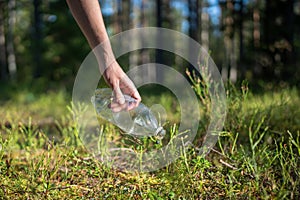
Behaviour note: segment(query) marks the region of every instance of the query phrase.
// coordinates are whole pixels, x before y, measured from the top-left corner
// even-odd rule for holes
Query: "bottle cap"
[[[165,135],[166,131],[162,128],[164,127],[159,126],[161,127],[158,127],[155,133],[155,136],[159,138],[160,139],[162,139]]]

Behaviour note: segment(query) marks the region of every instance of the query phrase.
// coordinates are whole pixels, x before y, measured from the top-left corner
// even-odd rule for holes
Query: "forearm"
[[[107,83],[113,88],[114,94],[118,104],[124,104],[125,100],[122,92],[131,96],[136,99],[136,103],[127,109],[135,108],[141,100],[141,98],[133,83],[127,76],[116,61],[110,43],[110,41],[107,34],[98,0],[66,0],[74,18],[88,41],[98,62],[99,68],[101,73],[104,77]]]
[[[115,58],[108,37],[102,15],[100,7],[98,0],[67,0],[68,5],[72,13],[72,14],[80,28],[83,33],[84,34],[98,61],[100,71],[102,73],[110,66],[115,62]]]
[[[98,2],[98,0],[66,0],[69,7],[75,19],[81,30],[87,39],[92,49],[96,47],[99,44],[108,39],[108,37],[102,16],[100,6]]]

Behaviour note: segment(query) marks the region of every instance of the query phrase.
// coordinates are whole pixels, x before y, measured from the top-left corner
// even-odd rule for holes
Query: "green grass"
[[[227,85],[228,113],[223,131],[218,142],[213,151],[205,158],[198,156],[196,148],[187,148],[181,151],[181,156],[175,162],[157,171],[148,173],[127,173],[112,169],[94,158],[79,141],[71,114],[66,107],[69,103],[65,92],[52,92],[35,96],[25,91],[17,93],[8,100],[3,101],[0,110],[1,123],[0,132],[0,199],[119,199],[291,199],[300,199],[300,102],[299,91],[294,88],[286,88],[276,91],[265,91],[259,94],[253,94],[245,82],[241,88]],[[172,116],[166,125],[168,133],[178,134],[176,129],[178,121],[179,111],[173,96],[167,93],[151,95],[143,95],[144,102],[150,105],[157,98],[165,106],[168,114]],[[200,100],[202,113],[209,110],[207,95],[200,84],[194,84]],[[122,139],[119,129],[106,123],[102,129],[117,139]],[[195,146],[200,145],[206,126],[200,126],[197,138],[194,142]],[[143,147],[160,148],[154,143],[150,145],[148,140],[132,146],[137,149]],[[206,125],[208,118],[204,116],[202,124]],[[45,123],[44,119],[52,118],[49,123]]]

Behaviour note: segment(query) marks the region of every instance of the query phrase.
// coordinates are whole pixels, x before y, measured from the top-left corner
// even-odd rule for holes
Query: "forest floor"
[[[207,156],[203,157],[197,154],[197,148],[191,147],[182,150],[177,160],[164,167],[152,172],[126,172],[115,169],[97,159],[86,147],[81,141],[73,118],[70,100],[66,91],[47,92],[43,94],[34,94],[25,90],[15,92],[5,99],[1,98],[0,117],[0,199],[231,199],[300,199],[300,94],[297,88],[287,87],[275,90],[266,88],[263,92],[252,92],[245,83],[242,87],[228,86],[226,90],[228,111],[224,127],[217,143],[214,148]],[[145,92],[142,96],[144,104],[150,104],[158,100],[165,108],[169,117],[165,127],[169,136],[178,134],[178,119],[180,115],[178,107],[171,93],[151,94]],[[119,129],[112,125],[106,123],[101,127],[106,133],[123,137]],[[136,150],[147,144],[149,148],[156,148],[168,142],[166,138],[159,145],[145,142],[133,145]],[[199,126],[199,134],[193,143],[195,147],[201,144],[205,127]],[[205,113],[207,99],[205,96],[198,101]]]

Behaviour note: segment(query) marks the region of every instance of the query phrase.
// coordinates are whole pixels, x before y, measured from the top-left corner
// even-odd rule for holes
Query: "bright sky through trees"
[[[203,8],[203,12],[207,12],[210,16],[211,20],[213,24],[218,24],[221,12],[220,14],[220,9],[218,4],[218,0],[208,0],[208,6],[207,6]],[[188,14],[188,8],[187,1],[181,0],[175,0],[171,1],[171,7],[175,8],[176,9],[180,12],[182,16],[187,18]],[[113,4],[117,2],[107,1],[100,1],[102,9],[103,15],[108,16],[112,15],[114,12]],[[188,30],[188,23],[187,19],[182,21],[182,31],[185,32]],[[132,2],[135,6],[139,6],[142,0],[132,0]]]

